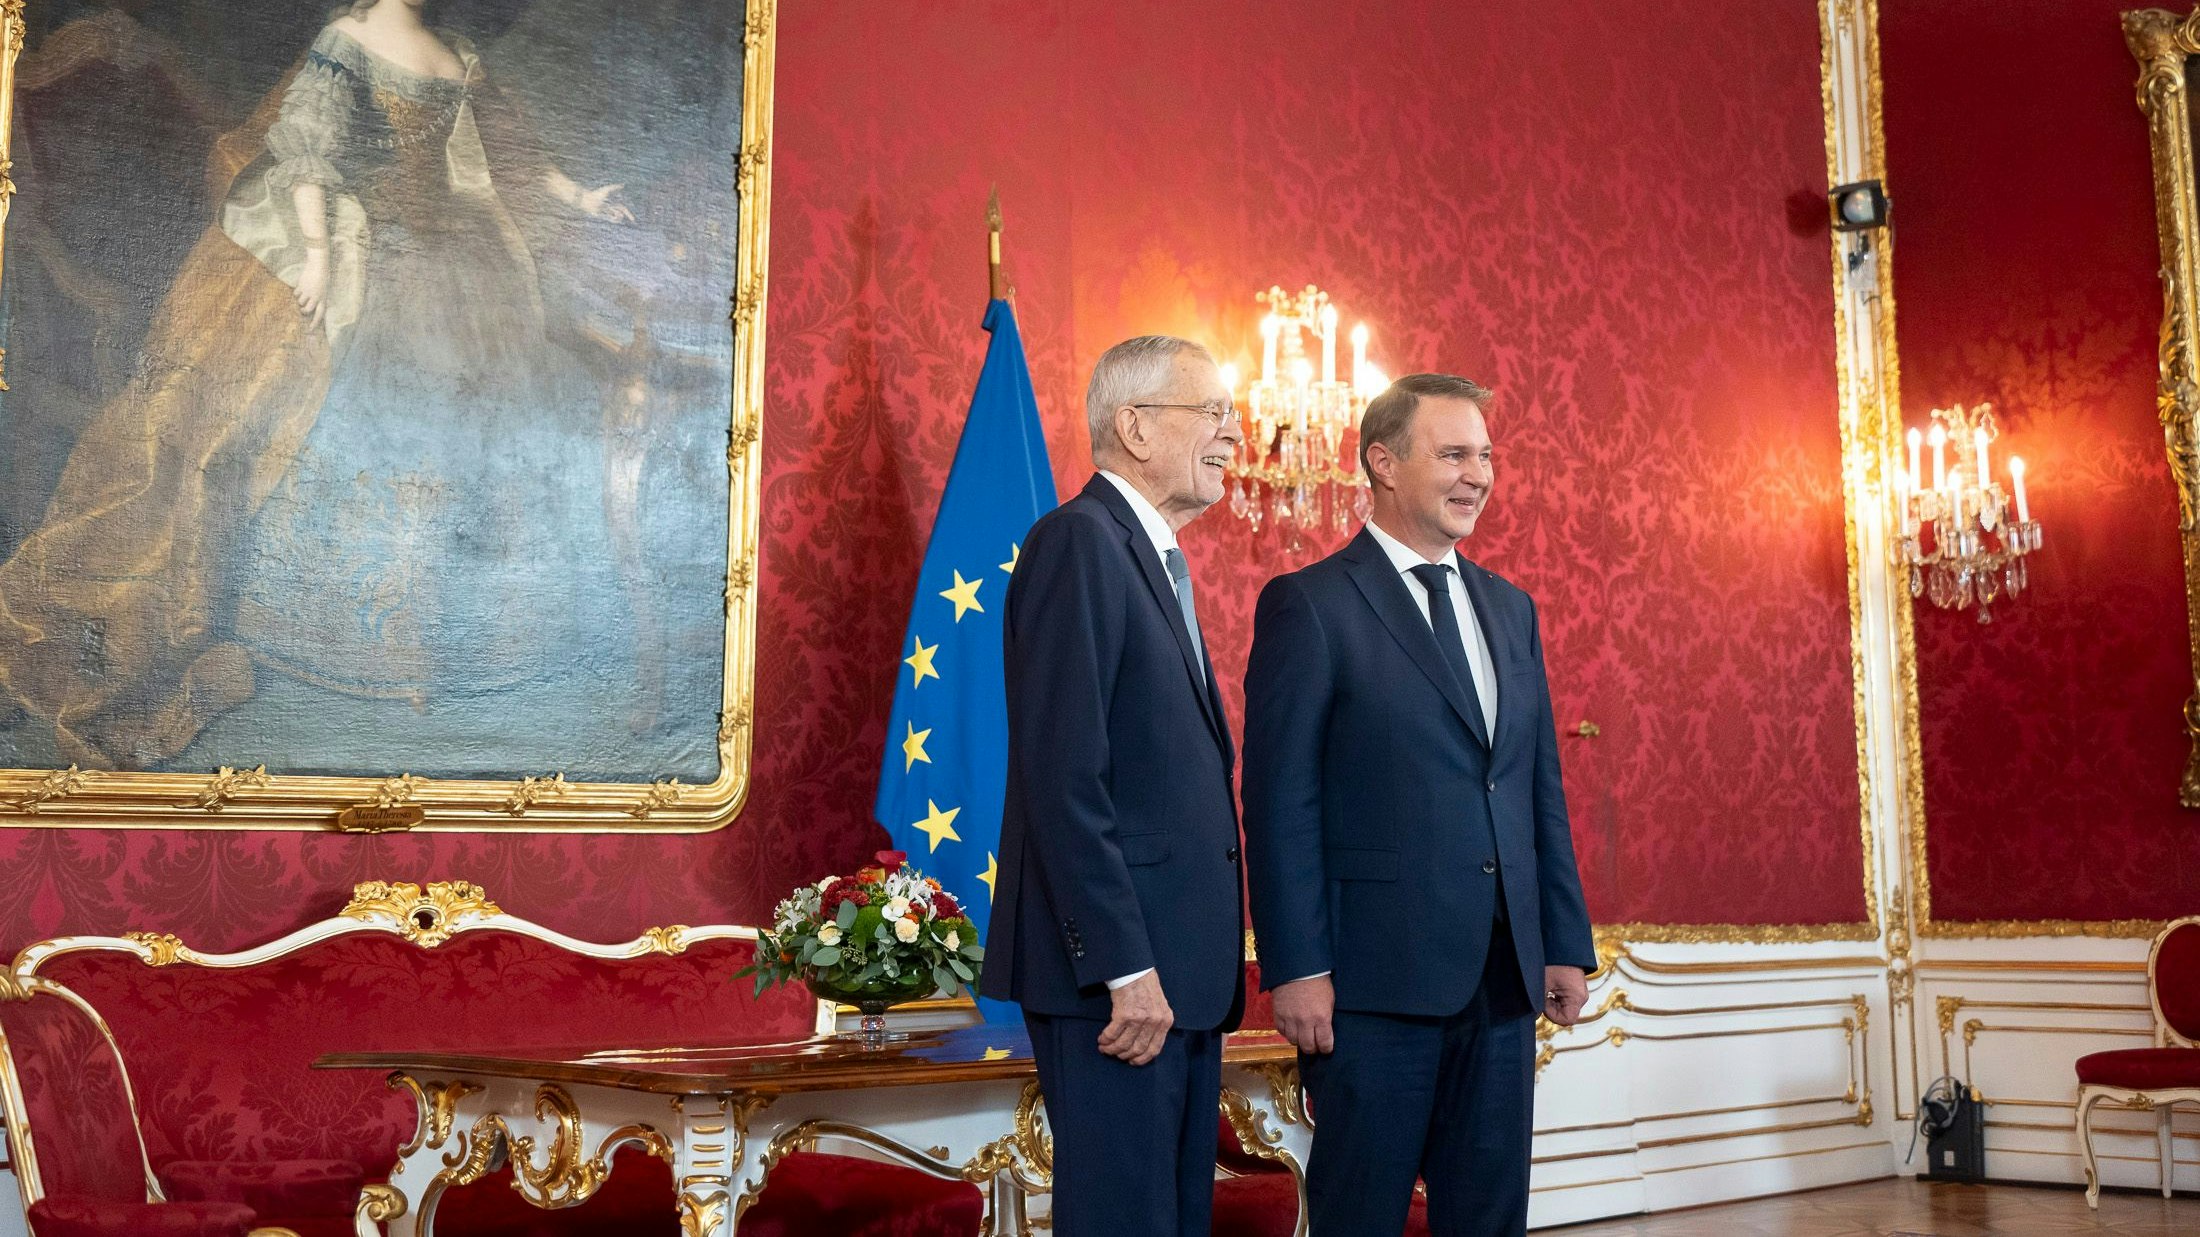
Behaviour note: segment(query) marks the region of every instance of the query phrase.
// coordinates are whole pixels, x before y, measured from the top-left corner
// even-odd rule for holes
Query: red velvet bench
[[[400,1200],[379,1184],[427,1115],[378,1073],[313,1070],[310,1063],[330,1051],[506,1049],[592,1038],[652,1047],[713,1041],[733,1030],[801,1038],[828,1027],[832,1011],[799,992],[776,991],[760,997],[730,976],[748,961],[756,934],[749,927],[666,927],[612,946],[583,942],[502,912],[479,888],[462,882],[417,885],[367,882],[338,914],[248,951],[203,955],[168,934],[60,938],[28,947],[0,982],[0,1102],[34,1237],[126,1234],[241,1237],[257,1224],[317,1237],[370,1233]],[[977,1187],[862,1158],[800,1152],[785,1159],[741,1224],[744,1237],[968,1237],[980,1230],[984,1202]],[[509,1170],[443,1192],[435,1216],[440,1231],[458,1235],[679,1234],[670,1167],[645,1153],[624,1150],[596,1192],[570,1209],[538,1211],[509,1188]]]

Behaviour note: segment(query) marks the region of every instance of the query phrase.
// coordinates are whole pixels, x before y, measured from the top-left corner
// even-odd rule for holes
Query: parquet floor
[[[2182,1194],[2168,1201],[2155,1194],[2103,1191],[2098,1212],[2087,1210],[2082,1189],[1995,1185],[1975,1186],[1899,1178],[1613,1221],[1537,1231],[1566,1237],[1978,1237],[1982,1235],[2114,1234],[2123,1237],[2200,1237],[2200,1196]]]

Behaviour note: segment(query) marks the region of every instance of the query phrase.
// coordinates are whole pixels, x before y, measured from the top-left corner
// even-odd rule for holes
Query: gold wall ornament
[[[2148,124],[2165,310],[2159,344],[2158,417],[2163,428],[2167,463],[2177,492],[2188,608],[2188,651],[2194,682],[2183,711],[2190,747],[2178,798],[2183,807],[2200,809],[2200,359],[2194,350],[2200,346],[2200,207],[2196,209],[2193,146],[2188,109],[2187,58],[2200,52],[2200,11],[2183,17],[2160,9],[2129,11],[2121,15],[2127,45],[2140,67],[2136,100]]]
[[[124,939],[144,947],[145,951],[144,959],[148,965],[159,967],[173,965],[184,960],[183,956],[186,946],[177,936],[167,933],[155,933],[143,931],[131,931],[123,934]]]
[[[374,806],[382,808],[394,808],[410,804],[415,793],[426,784],[426,780],[408,772],[384,781],[376,788],[372,802]]]
[[[15,810],[26,813],[37,813],[44,804],[66,799],[84,787],[97,774],[82,769],[75,763],[65,769],[48,772],[31,790],[12,805]],[[0,384],[0,392],[7,389],[4,384]]]
[[[686,789],[677,777],[652,784],[641,802],[629,809],[629,813],[639,819],[645,819],[658,810],[676,805]]]
[[[429,883],[425,888],[417,884],[374,881],[356,885],[351,899],[338,915],[367,921],[385,917],[393,921],[399,934],[416,945],[431,948],[446,940],[468,920],[505,914],[478,885],[462,881]]]
[[[503,810],[514,816],[523,815],[538,801],[561,799],[570,787],[563,772],[541,776],[523,776],[514,791],[504,802]]]
[[[221,813],[226,805],[246,790],[267,788],[273,780],[263,764],[246,771],[224,765],[205,782],[193,800],[184,806],[196,807],[210,813]]]
[[[738,814],[748,797],[752,743],[745,722],[717,731],[718,772],[711,782],[689,786],[677,802],[636,812],[651,796],[650,783],[570,783],[566,793],[515,813],[511,777],[428,779],[411,775],[347,777],[268,774],[268,780],[219,784],[201,773],[90,772],[64,794],[41,793],[41,787],[69,769],[0,768],[0,827],[324,831],[347,807],[418,804],[426,815],[415,828],[423,832],[695,833],[721,829]],[[728,460],[726,566],[754,574],[760,533],[765,337],[767,326],[775,43],[775,0],[744,0],[728,18],[741,22],[740,132],[718,148],[732,151],[739,211],[732,247],[731,369],[725,426],[737,443]],[[0,257],[4,257],[6,225],[17,187],[11,179],[19,56],[26,42],[25,0],[0,0]],[[723,677],[714,710],[745,717],[754,682],[758,597],[752,585],[728,605],[721,641]],[[406,788],[394,803],[381,800],[394,782]]]

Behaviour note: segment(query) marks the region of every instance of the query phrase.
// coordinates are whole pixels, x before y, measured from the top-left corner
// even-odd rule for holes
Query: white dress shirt
[[[1464,564],[1453,547],[1440,558],[1432,561],[1400,542],[1371,520],[1365,527],[1401,575],[1425,621],[1429,621],[1428,591],[1411,569],[1432,562],[1451,566],[1449,580],[1452,603],[1487,733],[1494,737],[1498,705],[1496,672],[1487,639],[1463,582]]]
[[[1402,577],[1424,620],[1429,621],[1428,591],[1411,569],[1432,562],[1451,566],[1449,581],[1453,612],[1457,618],[1475,692],[1483,714],[1487,733],[1494,737],[1497,706],[1496,677],[1492,655],[1463,582],[1464,564],[1453,546],[1440,559],[1430,560],[1396,539],[1371,520],[1364,526]],[[1326,971],[1300,978],[1318,978],[1332,973]]]
[[[1168,576],[1166,552],[1179,548],[1174,532],[1156,507],[1126,479],[1106,469],[1100,469],[1098,473],[1120,491],[1136,515],[1163,567],[1164,575]],[[1106,987],[1112,992],[1152,973],[1152,967],[1138,972],[1107,981]]]

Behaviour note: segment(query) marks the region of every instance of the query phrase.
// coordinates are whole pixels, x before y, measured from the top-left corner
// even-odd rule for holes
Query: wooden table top
[[[652,1047],[592,1046],[471,1052],[364,1052],[327,1054],[315,1061],[316,1068],[402,1071],[424,1081],[460,1074],[611,1087],[669,1094],[775,1094],[1021,1078],[1035,1073],[1024,1028],[977,1026],[903,1032],[881,1045],[869,1047],[853,1035],[821,1035],[793,1041],[729,1041],[713,1044]],[[1295,1063],[1295,1049],[1271,1030],[1232,1034],[1225,1042],[1224,1061],[1234,1065]]]

